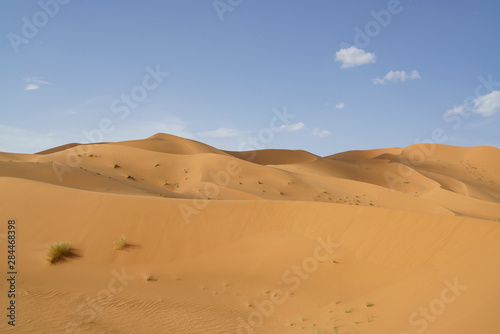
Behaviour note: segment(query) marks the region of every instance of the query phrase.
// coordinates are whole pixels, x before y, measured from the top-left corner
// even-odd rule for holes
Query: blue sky
[[[500,146],[500,19],[500,3],[496,1],[366,0],[301,1],[297,0],[117,1],[42,0],[38,1],[8,1],[0,14],[1,41],[0,46],[0,151],[31,153],[70,142],[111,141],[146,138],[160,131],[201,141],[222,149],[265,148],[303,149],[319,155],[327,155],[346,150],[406,146],[422,141],[464,146],[485,145]]]

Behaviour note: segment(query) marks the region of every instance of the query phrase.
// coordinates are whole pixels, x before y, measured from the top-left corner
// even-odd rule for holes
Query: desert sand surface
[[[0,242],[3,254],[2,271],[7,274],[8,219],[16,220],[16,326],[7,325],[9,281],[4,280],[1,301],[3,312],[0,333],[307,333],[364,334],[465,333],[500,334],[500,185],[500,149],[492,147],[458,147],[423,143],[407,147],[348,152],[322,157],[304,151],[268,150],[245,152],[222,151],[202,143],[165,134],[158,134],[143,140],[83,145],[70,144],[35,154],[0,153]],[[47,261],[48,248],[55,242],[70,242],[72,255],[54,264]],[[118,250],[114,242],[125,236],[127,245]]]

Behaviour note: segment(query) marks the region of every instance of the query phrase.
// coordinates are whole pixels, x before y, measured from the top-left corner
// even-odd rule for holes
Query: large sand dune
[[[31,155],[0,153],[0,240],[6,258],[7,220],[17,219],[17,307],[16,327],[9,326],[4,315],[0,332],[11,333],[361,333],[401,334],[426,333],[500,333],[497,313],[500,308],[500,150],[492,147],[462,147],[422,144],[409,147],[347,152],[322,158],[304,151],[270,150],[247,152],[225,152],[201,143],[159,133],[145,140],[85,145],[71,144]],[[70,242],[73,256],[53,265],[46,260],[48,247],[55,242]],[[112,244],[124,234],[129,244],[119,251]],[[8,306],[7,293],[2,292],[2,309]],[[6,259],[2,270],[8,272]]]

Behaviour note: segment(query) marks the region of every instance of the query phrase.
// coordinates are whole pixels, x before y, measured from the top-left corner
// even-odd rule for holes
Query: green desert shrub
[[[114,244],[116,250],[120,250],[124,248],[128,245],[127,240],[125,236],[121,236],[121,238],[115,241]]]
[[[48,261],[51,263],[55,263],[59,261],[63,260],[63,258],[69,256],[71,253],[71,247],[69,243],[62,242],[62,243],[57,242],[50,245],[48,252]]]

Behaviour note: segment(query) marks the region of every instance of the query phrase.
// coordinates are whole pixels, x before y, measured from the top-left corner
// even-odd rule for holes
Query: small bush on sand
[[[114,244],[116,250],[120,250],[124,248],[128,245],[127,240],[125,236],[121,236],[121,238],[115,241]]]
[[[48,253],[48,261],[53,264],[59,261],[63,260],[63,258],[69,256],[71,253],[71,247],[69,243],[53,243],[52,245],[51,243]]]

